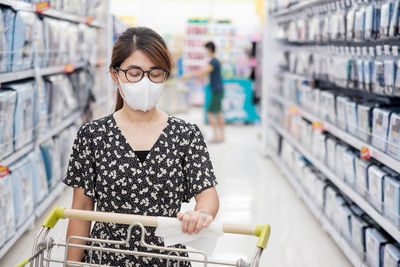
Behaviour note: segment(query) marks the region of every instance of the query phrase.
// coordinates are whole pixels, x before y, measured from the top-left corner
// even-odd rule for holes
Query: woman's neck
[[[125,104],[119,112],[122,117],[132,123],[140,124],[141,123],[147,123],[158,119],[160,115],[160,111],[158,111],[156,107],[146,112],[141,111],[132,109],[126,105]]]

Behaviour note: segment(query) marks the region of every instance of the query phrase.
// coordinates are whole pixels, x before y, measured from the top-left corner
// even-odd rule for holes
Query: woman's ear
[[[115,85],[119,85],[119,83],[117,75],[118,75],[116,69],[115,69],[112,67],[110,67],[109,70],[111,77]]]

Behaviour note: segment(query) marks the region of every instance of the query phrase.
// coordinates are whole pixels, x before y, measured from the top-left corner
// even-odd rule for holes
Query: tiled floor
[[[226,144],[208,145],[219,182],[217,189],[220,197],[220,211],[216,219],[227,222],[250,224],[271,224],[272,232],[269,245],[262,257],[260,266],[287,267],[323,267],[352,266],[345,257],[296,195],[290,186],[273,163],[260,154],[258,141],[257,137],[260,129],[256,126],[231,125],[227,127],[227,140]],[[235,260],[239,258],[249,259],[255,250],[257,239],[254,237],[226,235],[220,238],[213,256],[218,259]],[[4,267],[13,266],[19,261],[30,255],[33,237],[39,226],[39,223],[33,231],[26,233],[4,258],[0,262],[0,266]],[[54,202],[67,207],[71,205],[72,191],[68,188],[61,197]],[[200,110],[192,110],[185,118],[190,121],[202,124],[202,116]],[[61,222],[56,228],[53,235],[56,239],[63,239],[66,227],[66,222]],[[202,129],[207,140],[211,132],[209,127],[203,126]],[[184,210],[193,207],[193,202],[183,207]]]

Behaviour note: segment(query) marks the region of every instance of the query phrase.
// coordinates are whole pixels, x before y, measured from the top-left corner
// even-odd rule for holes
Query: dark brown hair
[[[171,71],[171,59],[165,42],[161,36],[152,29],[145,27],[131,27],[126,30],[117,40],[113,48],[110,68],[120,67],[124,60],[128,58],[133,53],[138,50],[144,52],[156,66],[161,68],[169,72]],[[123,100],[118,90],[117,95],[115,110],[116,111],[120,110],[123,106]]]

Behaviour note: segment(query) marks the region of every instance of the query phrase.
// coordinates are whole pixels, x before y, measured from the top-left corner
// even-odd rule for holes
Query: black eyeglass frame
[[[165,82],[168,77],[170,73],[162,68],[158,67],[154,68],[149,71],[145,71],[139,67],[132,67],[125,69],[123,69],[119,67],[114,67],[115,70],[124,72],[126,80],[127,80],[132,83],[137,83],[141,81],[144,77],[147,72],[148,79],[149,78],[152,82],[157,83],[161,83]],[[141,78],[137,81],[136,82],[132,82],[128,79],[127,74],[128,71],[134,69],[141,70],[142,74]],[[160,82],[156,82],[152,80],[150,76],[150,72],[156,70],[160,70],[164,71],[164,79]]]

